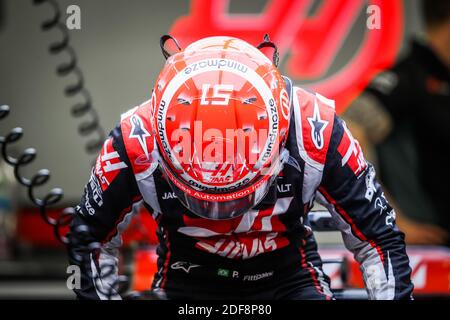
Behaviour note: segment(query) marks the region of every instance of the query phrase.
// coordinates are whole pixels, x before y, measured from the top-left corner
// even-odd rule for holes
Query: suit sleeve
[[[110,134],[106,141],[93,169],[89,180],[84,189],[84,193],[80,202],[76,209],[76,213],[70,227],[69,240],[69,260],[72,265],[78,265],[81,272],[81,287],[73,289],[79,299],[120,299],[120,295],[114,290],[114,285],[117,281],[118,257],[118,248],[121,244],[120,233],[125,229],[140,203],[141,199],[125,150],[119,125]]]
[[[380,186],[376,179],[375,168],[365,160],[358,142],[354,139],[343,121],[336,116],[321,183],[318,194],[318,200],[327,207],[341,232],[346,247],[353,252],[355,258],[359,263],[370,299],[408,299],[412,297],[413,286],[410,279],[411,270],[409,266],[409,260],[405,248],[404,235],[397,227],[395,221],[395,211],[388,203]]]

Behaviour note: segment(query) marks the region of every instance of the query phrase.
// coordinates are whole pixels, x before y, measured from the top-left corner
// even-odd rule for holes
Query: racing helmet
[[[231,37],[218,36],[201,39],[172,55],[165,55],[167,60],[157,79],[152,95],[152,124],[159,153],[159,164],[166,179],[176,195],[185,207],[200,217],[217,220],[229,219],[241,215],[260,203],[267,193],[288,157],[288,153],[284,148],[288,133],[290,114],[290,103],[285,83],[274,62],[257,48],[242,40]]]

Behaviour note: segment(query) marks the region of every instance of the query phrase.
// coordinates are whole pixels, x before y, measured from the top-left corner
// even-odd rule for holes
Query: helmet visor
[[[270,183],[274,180],[270,179],[265,182],[253,192],[243,197],[232,200],[222,201],[217,201],[223,196],[220,194],[208,194],[208,200],[203,200],[188,194],[189,193],[184,192],[171,181],[171,179],[167,179],[172,189],[178,198],[179,201],[188,209],[197,215],[204,218],[215,220],[222,220],[234,218],[239,216],[246,212],[259,203],[267,193],[270,187]]]
[[[163,172],[166,174],[168,182],[178,199],[184,206],[195,214],[201,217],[213,220],[224,220],[234,218],[243,214],[259,204],[267,194],[271,186],[274,182],[277,176],[283,167],[285,161],[290,155],[285,149],[278,162],[268,179],[261,179],[260,182],[256,182],[257,186],[249,193],[237,191],[231,194],[226,195],[218,193],[208,193],[196,192],[195,196],[190,194],[182,182],[178,180],[171,170],[162,163]],[[174,183],[173,179],[175,179],[179,182]]]

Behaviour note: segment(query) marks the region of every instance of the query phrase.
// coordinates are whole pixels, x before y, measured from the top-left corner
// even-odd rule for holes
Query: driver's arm
[[[70,226],[70,236],[69,255],[70,263],[79,266],[81,271],[81,288],[73,289],[79,299],[120,299],[119,295],[112,287],[117,279],[117,266],[118,258],[117,249],[121,244],[120,232],[125,228],[139,204],[141,197],[128,161],[123,142],[119,125],[111,133],[106,141],[94,167],[89,181],[86,185],[80,203],[76,208],[76,214]],[[92,249],[92,244],[97,242],[102,246]]]
[[[372,165],[366,162],[358,142],[353,137],[343,121],[335,116],[333,131],[328,151],[322,179],[318,194],[318,200],[326,205],[342,234],[346,247],[354,253],[354,257],[360,264],[367,290],[371,299],[410,299],[413,289],[413,285],[410,279],[411,270],[405,248],[404,235],[396,226],[394,210],[388,203],[375,177],[375,171]]]

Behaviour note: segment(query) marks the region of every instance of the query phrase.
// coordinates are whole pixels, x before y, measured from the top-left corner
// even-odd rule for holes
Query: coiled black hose
[[[59,30],[62,36],[61,40],[51,43],[49,47],[49,53],[57,55],[65,53],[69,56],[69,61],[58,65],[56,71],[58,76],[65,77],[72,74],[76,79],[76,82],[65,87],[64,92],[67,97],[82,96],[83,102],[73,105],[71,109],[71,114],[75,117],[80,118],[82,117],[87,118],[78,126],[78,132],[83,136],[91,136],[85,147],[86,151],[90,154],[96,154],[101,148],[106,138],[104,129],[100,125],[98,113],[93,106],[91,96],[84,84],[84,79],[82,71],[78,65],[78,61],[76,53],[70,43],[70,37],[66,25],[62,22],[61,15],[61,11],[56,0],[33,0],[34,5],[41,5],[45,3],[49,4],[53,10],[53,17],[45,21],[41,25],[41,29],[44,31]]]
[[[22,175],[21,170],[23,167],[33,162],[37,155],[35,148],[27,148],[16,158],[12,156],[8,153],[8,146],[20,140],[23,135],[23,128],[16,127],[4,136],[0,136],[0,142],[1,156],[7,164],[13,167],[15,179],[23,186],[27,189],[27,194],[32,203],[38,207],[42,218],[48,224],[52,226],[55,237],[66,246],[69,252],[73,252],[70,248],[76,245],[79,249],[78,243],[73,243],[74,239],[83,239],[87,237],[89,233],[89,227],[86,225],[81,225],[71,232],[76,233],[76,236],[70,238],[62,234],[61,228],[69,225],[73,218],[75,213],[75,209],[71,207],[62,211],[57,218],[51,217],[47,211],[48,207],[56,204],[63,198],[63,190],[59,188],[54,188],[42,198],[36,196],[36,188],[43,186],[50,178],[50,174],[49,170],[45,169],[40,170],[30,179]],[[106,292],[101,286],[97,286],[97,290],[110,299],[117,294],[122,294],[124,286],[119,286],[127,281],[126,277],[120,275]],[[111,276],[115,271],[115,265],[107,264],[101,267],[101,276],[106,277]],[[9,115],[10,109],[6,104],[0,107],[0,121]],[[101,248],[101,244],[97,242],[93,242],[82,249],[90,252]],[[83,261],[82,255],[77,255],[72,258],[79,263],[88,263]],[[93,277],[95,282],[101,281],[100,276]],[[90,268],[85,269],[90,271]]]

